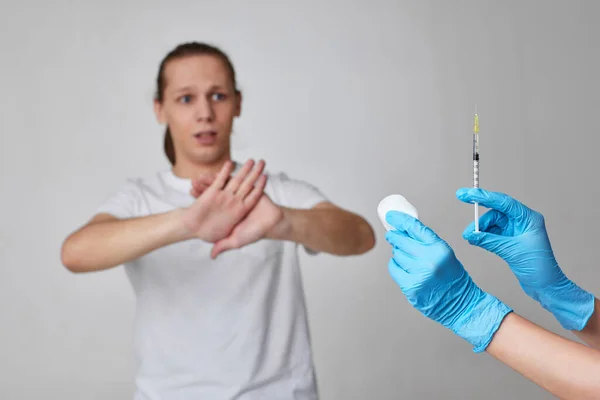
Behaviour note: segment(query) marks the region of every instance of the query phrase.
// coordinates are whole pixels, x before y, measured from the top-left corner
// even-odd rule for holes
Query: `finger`
[[[388,270],[390,274],[393,279],[401,288],[406,287],[410,285],[411,278],[410,274],[405,271],[392,257],[388,263]]]
[[[217,175],[214,181],[211,186],[215,188],[220,190],[224,187],[227,182],[227,180],[233,170],[234,167],[232,162],[228,160],[225,163]]]
[[[407,232],[401,231],[388,231],[385,235],[385,240],[392,246],[394,250],[399,249],[405,253],[409,255],[414,256],[418,254],[418,248],[424,246],[420,242],[408,236]]]
[[[251,191],[249,195],[244,198],[244,203],[247,207],[251,209],[257,204],[264,192],[266,186],[267,180],[267,175],[261,175],[258,179],[255,186]]]
[[[503,213],[492,209],[485,213],[480,219],[480,230],[484,232],[495,234],[500,234],[504,233],[509,221],[508,217]]]
[[[214,181],[216,177],[216,175],[212,174],[205,174],[196,179],[192,180],[192,185],[198,187],[207,187],[211,185]]]
[[[205,179],[194,179],[196,180],[192,180],[192,188],[191,190],[196,192],[196,193],[200,194],[206,190],[211,185],[214,180],[215,179],[211,179],[210,182],[207,182],[208,179],[204,180]]]
[[[403,251],[403,249],[394,249],[392,253],[392,257],[399,266],[405,271],[410,274],[416,273],[419,269],[419,262],[418,258],[411,255]]]
[[[253,169],[241,183],[236,193],[238,195],[243,198],[247,196],[252,190],[255,184],[260,177],[263,171],[265,166],[265,162],[261,159]]]
[[[202,187],[199,189],[192,188],[190,191],[190,192],[192,195],[192,196],[197,198],[198,197],[208,189],[208,187]]]
[[[242,167],[235,176],[233,176],[227,184],[225,188],[228,191],[232,193],[236,193],[241,183],[248,175],[252,169],[254,165],[254,160],[251,159],[246,161]]]
[[[215,174],[205,174],[200,177],[201,178],[193,179],[192,182],[192,187],[196,190],[201,193],[213,184],[214,180],[215,180],[216,176]],[[225,185],[228,183],[231,178],[229,175],[226,179]]]
[[[508,224],[508,219],[506,215],[496,210],[490,210],[480,217],[479,221],[479,225],[480,231],[489,233],[498,234],[502,234]],[[463,236],[475,230],[475,223],[471,222],[463,232]]]
[[[194,198],[198,198],[208,187],[209,186],[197,185],[192,185],[192,188],[190,189],[190,193]]]
[[[230,238],[227,238],[220,240],[215,243],[211,251],[211,258],[214,259],[220,254],[226,251],[234,248],[233,243],[233,242]]]
[[[440,239],[435,232],[421,223],[419,220],[407,214],[394,210],[386,212],[386,221],[397,230],[405,232],[411,237],[423,243],[430,243],[434,241],[440,240]]]
[[[504,258],[505,252],[506,249],[512,247],[512,238],[485,232],[468,232],[470,233],[463,234],[463,238],[469,242],[472,245],[482,248],[503,258]]]
[[[478,188],[461,188],[456,193],[456,197],[460,200],[467,203],[478,203],[485,207],[499,211],[507,215],[507,217],[515,219],[524,217],[529,214],[530,209],[519,201],[503,193],[497,192],[493,192]]]
[[[407,273],[414,273],[418,265],[418,258],[423,255],[423,251],[428,251],[427,246],[409,237],[404,233],[394,231],[390,231],[385,234],[386,241],[391,244],[393,248],[392,252],[393,258]]]

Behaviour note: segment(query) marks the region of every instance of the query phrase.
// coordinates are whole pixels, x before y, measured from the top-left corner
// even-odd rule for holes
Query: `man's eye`
[[[192,96],[190,95],[185,95],[181,97],[180,97],[179,101],[182,103],[186,104],[191,102],[192,98]]]
[[[214,93],[212,96],[213,101],[221,101],[225,99],[226,98],[225,94],[219,93]]]

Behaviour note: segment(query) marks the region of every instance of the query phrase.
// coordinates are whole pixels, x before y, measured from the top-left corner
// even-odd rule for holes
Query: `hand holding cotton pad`
[[[413,217],[418,219],[418,214],[417,210],[406,198],[401,195],[397,194],[393,194],[388,196],[381,200],[377,208],[377,212],[380,219],[386,230],[395,230],[392,226],[387,223],[386,219],[386,215],[388,211],[397,211],[405,213]]]

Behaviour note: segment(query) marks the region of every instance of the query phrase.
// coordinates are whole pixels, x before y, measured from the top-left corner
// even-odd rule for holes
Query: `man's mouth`
[[[212,136],[216,136],[217,132],[212,130],[204,130],[206,131],[201,131],[193,135],[197,138]]]
[[[194,133],[194,137],[199,144],[207,145],[214,144],[216,141],[217,132],[212,130],[204,130],[206,131],[201,131],[195,134]]]

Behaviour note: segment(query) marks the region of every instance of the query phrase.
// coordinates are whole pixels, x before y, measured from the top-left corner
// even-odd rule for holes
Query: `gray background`
[[[151,106],[155,75],[161,58],[180,41],[205,40],[223,47],[233,59],[245,97],[242,117],[235,126],[234,157],[265,157],[269,169],[312,182],[339,204],[366,216],[377,230],[378,247],[366,255],[348,258],[303,256],[303,271],[320,386],[323,400],[425,398],[547,399],[551,396],[487,355],[474,355],[468,344],[413,310],[386,271],[390,252],[375,212],[378,201],[390,193],[402,193],[417,207],[423,220],[449,242],[478,283],[538,324],[565,335],[553,318],[523,294],[509,270],[500,260],[464,242],[459,235],[472,218],[472,207],[455,200],[455,189],[472,184],[471,124],[475,103],[481,118],[481,186],[509,193],[545,214],[557,257],[566,273],[586,288],[598,293],[597,243],[596,162],[598,142],[600,3],[595,1],[272,1],[114,1],[76,2],[41,0],[3,3],[0,15],[2,59],[0,70],[1,233],[0,244],[0,399],[128,399],[132,395],[131,328],[135,300],[122,269],[74,276],[61,266],[59,252],[63,238],[88,219],[96,206],[121,185],[124,179],[168,167],[162,152],[162,129],[155,121]]]

